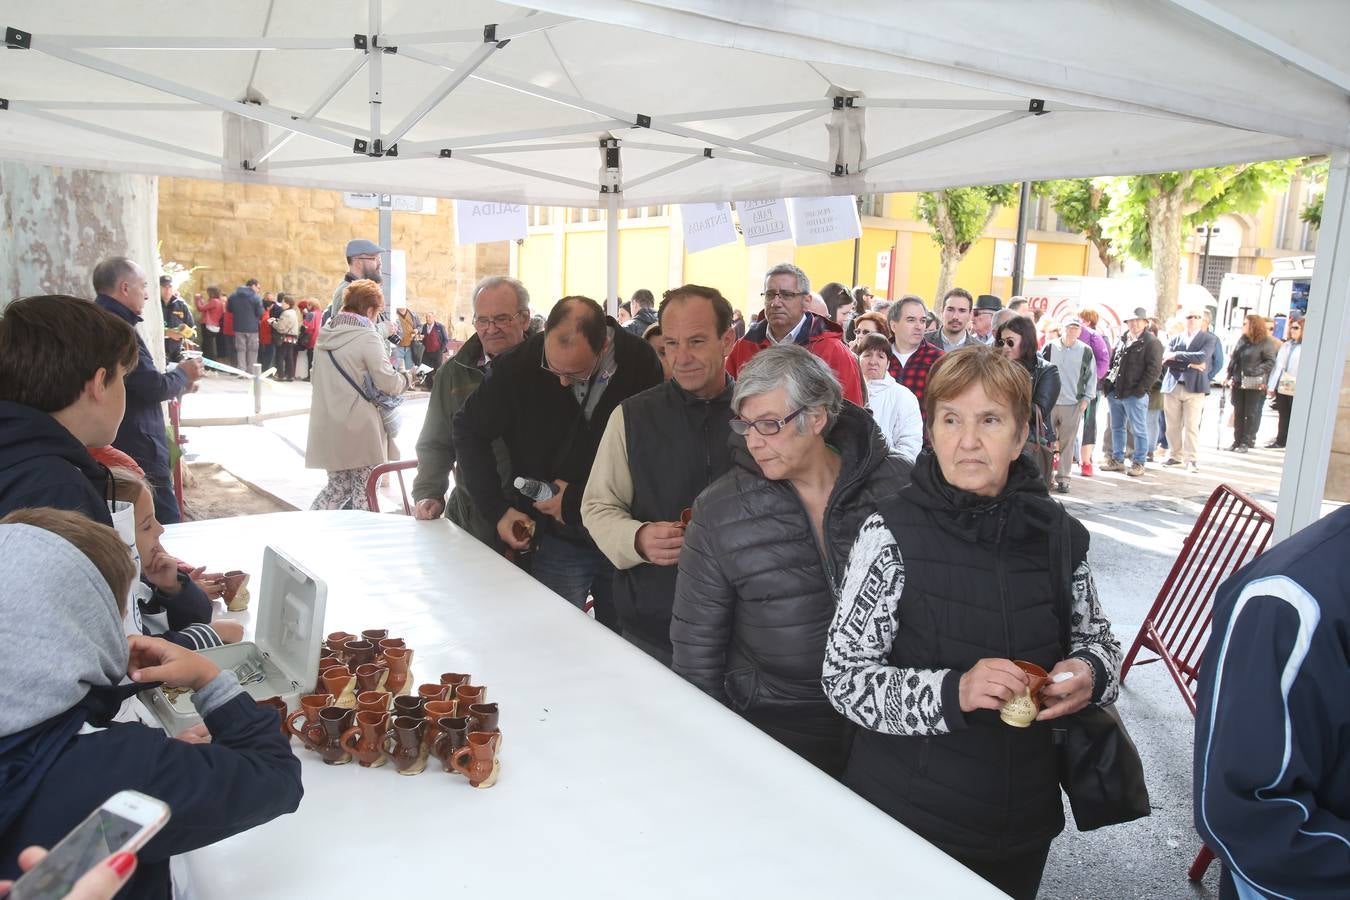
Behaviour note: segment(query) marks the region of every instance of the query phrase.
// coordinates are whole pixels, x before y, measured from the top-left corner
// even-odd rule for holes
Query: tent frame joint
[[[714,158],[714,148],[710,147],[704,147],[702,157],[710,159]]]
[[[452,158],[453,152],[451,148],[441,148],[438,153],[438,157],[444,159],[448,159]]]
[[[635,119],[635,127],[651,129],[652,118],[650,115],[640,114],[636,114]]]
[[[5,46],[9,49],[19,49],[26,50],[31,49],[32,33],[20,30],[13,27],[7,26],[5,30]]]
[[[1045,109],[1045,101],[1042,99],[1030,99],[1028,106],[1028,113],[1038,116],[1046,114],[1050,111]]]
[[[851,96],[836,95],[832,97],[833,110],[842,110],[846,108],[854,108],[855,104],[855,97]]]
[[[7,111],[9,108],[9,100],[6,98],[0,97],[0,111]]]
[[[369,52],[369,38],[366,34],[355,33],[353,36],[353,48],[358,51]]]
[[[496,35],[498,26],[496,23],[485,25],[483,29],[483,43],[497,43],[497,39]]]

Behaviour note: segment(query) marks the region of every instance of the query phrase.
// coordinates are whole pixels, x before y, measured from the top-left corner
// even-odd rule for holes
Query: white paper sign
[[[997,277],[1012,277],[1015,251],[1015,242],[996,239],[993,270],[993,275]],[[1023,263],[1023,277],[1033,277],[1035,269],[1036,244],[1027,242]]]
[[[387,208],[399,212],[411,212],[425,214],[435,214],[437,207],[437,199],[410,195],[391,195],[372,192],[344,192],[344,205],[350,208],[365,208],[372,209]]]
[[[456,243],[461,245],[520,239],[526,237],[528,229],[526,205],[520,204],[455,200],[455,221]]]
[[[680,204],[685,245],[688,252],[693,253],[736,242],[736,231],[732,219],[729,203]]]
[[[386,282],[386,309],[396,309],[400,307],[406,307],[407,286],[406,254],[404,250],[392,249],[390,253],[390,269]]]
[[[792,238],[790,219],[786,202],[780,199],[770,200],[738,201],[737,206],[742,234],[746,246],[753,246]]]
[[[890,276],[893,251],[887,250],[877,253],[876,277],[872,289],[875,294],[882,296],[889,296]]]
[[[793,228],[794,240],[798,246],[803,246],[855,239],[861,237],[861,226],[855,198],[851,196],[834,197],[794,198],[788,201]]]

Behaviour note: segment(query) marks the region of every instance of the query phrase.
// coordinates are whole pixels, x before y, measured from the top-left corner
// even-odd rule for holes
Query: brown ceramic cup
[[[693,513],[691,508],[684,508],[681,513],[678,521],[678,525],[683,528],[687,528],[691,521]]]
[[[373,644],[377,644],[382,640],[388,638],[388,629],[381,628],[379,629],[366,629],[361,632],[361,637]]]
[[[347,665],[353,669],[366,664],[372,663],[374,659],[375,646],[371,641],[359,639],[346,641],[345,647]]]
[[[420,719],[425,718],[425,699],[419,696],[412,695],[396,696],[393,701],[393,715],[398,716],[403,716]]]
[[[355,671],[356,685],[356,690],[362,692],[379,691],[387,676],[388,670],[385,666],[372,663],[368,663],[357,667]]]
[[[335,698],[340,698],[351,684],[354,677],[353,673],[345,666],[334,666],[321,672],[321,678],[326,692],[332,694]]]
[[[390,648],[385,650],[384,661],[390,670],[385,689],[397,696],[406,693],[407,687],[410,681],[410,668],[412,657],[412,650],[407,648]]]
[[[443,716],[434,720],[436,727],[430,753],[440,760],[446,773],[453,773],[452,759],[455,752],[466,745],[468,741],[469,725],[467,718],[460,716]]]
[[[391,695],[386,691],[364,691],[357,696],[357,711],[389,712]]]
[[[447,695],[447,699],[455,699],[455,688],[461,685],[469,683],[471,678],[470,674],[458,673],[444,673],[440,675],[439,680],[442,685],[448,688]]]
[[[451,757],[451,766],[457,772],[466,776],[474,788],[488,788],[495,784],[499,771],[499,765],[496,756],[501,739],[501,732],[469,732],[467,745],[455,751]]]
[[[417,689],[417,694],[424,699],[430,701],[447,699],[447,686],[439,683],[433,684],[428,683],[419,685]]]
[[[470,731],[487,732],[499,731],[499,711],[497,702],[475,704],[471,705],[465,715],[469,719]]]
[[[307,727],[304,732],[306,742],[313,745],[327,765],[342,765],[351,761],[351,755],[342,747],[341,740],[344,733],[351,727],[355,712],[351,709],[334,706],[329,706],[320,710],[318,720],[315,724]]]
[[[306,749],[315,750],[304,734],[306,728],[317,722],[319,712],[325,707],[333,705],[335,699],[332,694],[324,693],[317,693],[301,696],[299,708],[288,716],[286,720],[286,727],[291,735],[301,740]],[[297,723],[303,716],[303,725]]]
[[[451,700],[429,700],[424,705],[424,716],[428,722],[428,728],[424,737],[428,746],[435,736],[434,724],[438,718],[451,716],[455,715],[455,702]]]
[[[344,732],[341,738],[341,746],[356,759],[361,767],[379,767],[385,764],[384,744],[388,729],[388,712],[367,711],[357,711],[355,718],[355,724]]]
[[[325,647],[330,654],[338,654],[346,640],[352,639],[357,636],[350,633],[339,631],[328,634],[325,640]]]
[[[400,775],[415,775],[421,773],[425,768],[427,758],[423,751],[424,736],[427,725],[426,719],[406,716],[397,716],[393,721],[393,726],[386,734],[384,749],[389,758],[393,760],[395,767]]]
[[[1000,707],[1000,720],[1012,726],[1022,728],[1029,727],[1036,717],[1040,709],[1039,691],[1048,679],[1048,673],[1041,667],[1033,663],[1021,660],[1014,660],[1015,664],[1027,674],[1029,681],[1028,687]]]
[[[378,641],[377,644],[380,649],[381,656],[390,649],[405,649],[405,643],[403,638],[393,638],[387,637]]]
[[[241,570],[232,570],[224,573],[225,589],[223,597],[228,610],[237,612],[246,608],[248,601],[248,595],[246,586],[250,576]]]
[[[274,696],[256,701],[258,706],[270,707],[276,710],[280,717],[280,731],[289,738],[291,733],[287,726],[287,720],[289,712],[286,702],[279,696]]]
[[[457,710],[465,714],[471,705],[485,702],[486,690],[485,686],[460,685],[454,692],[458,705]]]

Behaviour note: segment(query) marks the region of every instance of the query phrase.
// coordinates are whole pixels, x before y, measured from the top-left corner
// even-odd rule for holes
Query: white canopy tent
[[[232,4],[133,0],[108,5],[52,0],[36,6],[3,0],[7,50],[0,59],[0,157],[55,165],[340,189],[610,209],[610,301],[617,282],[616,208],[682,202],[872,193],[1031,179],[1145,172],[1317,153],[1333,158],[1302,366],[1327,377],[1304,378],[1279,513],[1282,535],[1312,520],[1320,508],[1347,335],[1346,171],[1350,134],[1350,72],[1340,60],[1350,29],[1350,4],[1317,1],[1203,0],[1035,0],[1031,2],[752,0],[533,0],[532,8],[477,0],[449,4],[425,0],[241,0]]]

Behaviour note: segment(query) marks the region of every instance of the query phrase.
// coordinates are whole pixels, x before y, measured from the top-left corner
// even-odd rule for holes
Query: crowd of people
[[[562,297],[537,321],[524,283],[501,275],[481,280],[471,295],[473,333],[441,367],[417,445],[416,518],[450,520],[648,654],[1013,897],[1034,897],[1063,817],[1055,731],[1078,712],[1110,705],[1118,693],[1121,649],[1093,579],[1087,530],[1049,494],[1066,491],[1074,452],[1090,468],[1095,435],[1076,441],[1100,396],[1110,413],[1102,467],[1139,475],[1165,433],[1174,465],[1194,465],[1194,429],[1222,355],[1199,310],[1167,329],[1138,308],[1114,347],[1100,338],[1091,309],[1038,326],[1024,302],[951,289],[934,312],[912,294],[879,304],[867,288],[828,284],[815,296],[806,272],[785,262],[764,273],[762,313],[746,323],[717,289],[694,284],[632,298],[626,325],[585,296]],[[148,299],[148,279],[135,261],[113,257],[93,269],[94,302],[55,295],[16,299],[0,318],[0,608],[4,628],[44,661],[5,655],[0,725],[0,877],[16,876],[24,847],[52,844],[110,792],[133,787],[171,802],[174,819],[142,852],[135,877],[143,896],[168,896],[167,858],[296,809],[302,793],[298,766],[270,711],[247,700],[234,676],[194,651],[242,637],[211,614],[219,580],[166,554],[158,535],[180,514],[169,490],[161,401],[193,388],[203,368],[190,356],[163,374],[134,328]],[[290,375],[312,313],[312,405],[306,464],[329,475],[315,509],[364,509],[371,470],[391,457],[418,332],[426,355],[425,325],[405,309],[386,316],[377,245],[359,240],[347,245],[348,269],[327,309],[282,295],[274,318],[253,283],[222,299],[213,288],[200,318],[204,351],[233,306],[233,349],[251,366],[264,322],[277,321],[282,372]],[[1254,316],[1226,367],[1238,423],[1233,448],[1249,446],[1265,398],[1292,397],[1302,322],[1279,349]],[[166,735],[134,722],[116,722],[123,699],[150,681],[190,687],[209,734]],[[1221,773],[1205,798],[1207,836],[1248,828],[1240,796],[1225,806]],[[1231,761],[1244,729],[1215,717],[1204,766],[1245,766],[1259,788],[1259,765]],[[161,279],[167,334],[191,341],[192,313]],[[1000,711],[1035,690],[1038,712],[1028,727],[1011,727]],[[1307,777],[1336,769],[1331,757],[1300,763]],[[1168,419],[1165,431],[1151,424],[1155,392]]]

